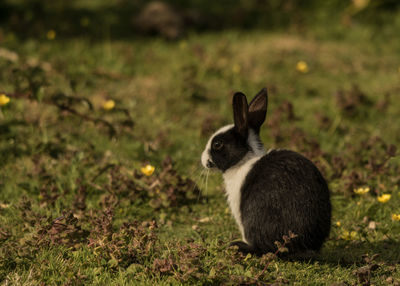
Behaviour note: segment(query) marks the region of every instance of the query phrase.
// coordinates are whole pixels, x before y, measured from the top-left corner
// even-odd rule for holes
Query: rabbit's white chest
[[[253,165],[263,156],[258,156],[248,160],[244,163],[233,167],[227,170],[223,175],[226,191],[228,203],[241,233],[243,241],[247,243],[247,241],[244,234],[244,230],[242,222],[240,209],[241,195],[241,189],[248,173],[252,169]]]

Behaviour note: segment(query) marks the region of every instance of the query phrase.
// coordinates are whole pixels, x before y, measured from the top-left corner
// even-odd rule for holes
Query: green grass
[[[11,98],[10,103],[0,109],[0,281],[5,284],[132,284],[136,285],[273,283],[305,285],[329,285],[333,283],[362,284],[400,283],[400,222],[391,220],[392,214],[400,214],[400,159],[393,151],[400,142],[400,104],[397,99],[400,86],[400,42],[398,38],[383,39],[371,34],[368,29],[357,28],[339,37],[310,32],[303,36],[259,31],[231,31],[190,35],[177,43],[154,39],[92,41],[82,38],[46,40],[44,35],[42,39],[14,40],[6,35],[3,47],[17,54],[18,60],[0,57],[0,90]],[[250,98],[265,85],[270,92],[267,122],[261,131],[266,148],[289,148],[303,153],[317,164],[329,182],[333,206],[333,224],[330,237],[317,257],[310,261],[287,261],[271,257],[243,257],[228,247],[230,241],[241,237],[225,201],[220,174],[203,175],[199,159],[210,132],[232,120],[231,97],[233,91],[244,91]],[[155,173],[149,177],[141,175],[140,167],[147,163],[155,166]],[[309,71],[303,75],[295,69],[299,60],[307,61]],[[101,108],[106,99],[113,99],[117,106],[108,112]],[[360,196],[353,193],[354,188],[370,186],[370,193]],[[392,194],[387,203],[378,203],[377,196],[385,193]]]

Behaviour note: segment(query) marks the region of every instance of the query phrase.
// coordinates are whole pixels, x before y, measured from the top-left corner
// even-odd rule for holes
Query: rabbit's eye
[[[215,141],[214,143],[213,141],[212,147],[214,150],[218,150],[222,149],[223,145],[224,144],[220,141]]]

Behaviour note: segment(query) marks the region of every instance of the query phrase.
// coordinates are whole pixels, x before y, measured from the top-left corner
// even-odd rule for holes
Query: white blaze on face
[[[201,162],[204,168],[207,168],[207,162],[209,161],[213,162],[211,156],[210,157],[211,143],[213,139],[213,138],[219,134],[223,133],[234,127],[234,126],[235,125],[231,124],[223,127],[218,130],[212,135],[208,141],[204,150],[201,157]]]

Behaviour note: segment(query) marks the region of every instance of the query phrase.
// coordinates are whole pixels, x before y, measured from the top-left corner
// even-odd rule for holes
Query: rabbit
[[[266,117],[268,101],[267,89],[263,88],[248,105],[246,95],[240,92],[236,92],[233,97],[233,112],[234,124],[224,126],[214,133],[208,141],[201,157],[202,165],[208,169],[215,169],[221,171],[224,181],[228,204],[240,231],[243,241],[237,241],[230,244],[238,247],[239,251],[245,254],[250,254],[262,255],[269,252],[278,253],[276,241],[282,242],[283,236],[292,232],[297,236],[291,239],[286,247],[290,254],[301,254],[312,255],[318,252],[329,235],[331,224],[331,211],[330,194],[328,185],[316,166],[308,159],[293,151],[277,149],[266,152],[260,139],[260,128]]]

